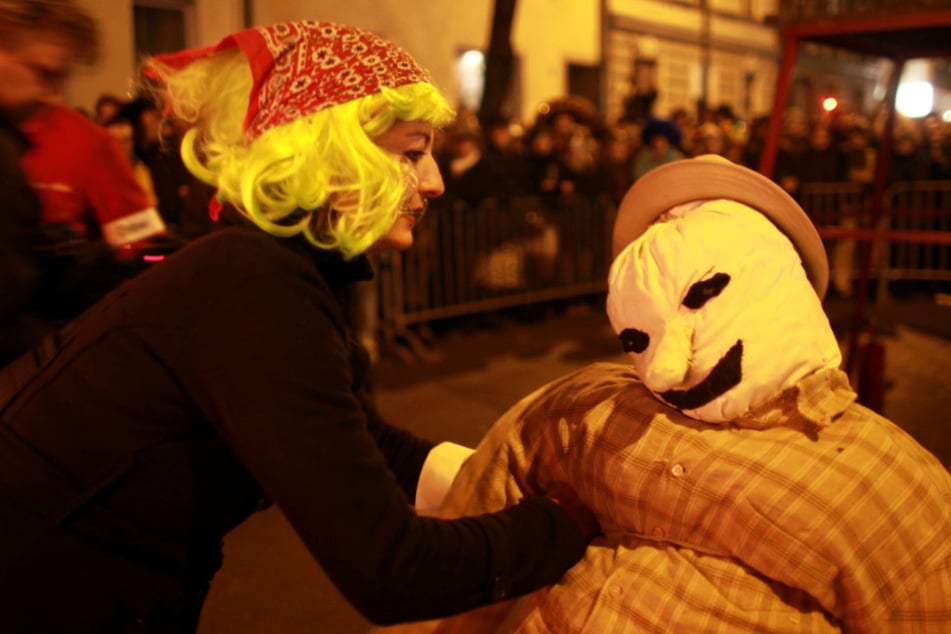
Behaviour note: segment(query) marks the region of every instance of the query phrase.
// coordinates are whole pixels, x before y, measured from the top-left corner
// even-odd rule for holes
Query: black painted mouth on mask
[[[717,363],[703,381],[686,390],[671,390],[659,394],[664,400],[681,410],[690,410],[698,408],[712,401],[740,383],[742,376],[742,369],[741,365],[743,348],[742,340],[738,340]]]

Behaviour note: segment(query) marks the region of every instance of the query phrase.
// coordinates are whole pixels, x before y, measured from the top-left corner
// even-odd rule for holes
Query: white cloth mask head
[[[648,388],[662,400],[694,418],[713,423],[732,422],[805,376],[822,368],[837,368],[841,362],[840,350],[816,292],[808,280],[797,251],[787,237],[761,213],[734,200],[695,201],[670,210],[616,256],[610,271],[607,310],[612,326],[633,359],[636,370]]]

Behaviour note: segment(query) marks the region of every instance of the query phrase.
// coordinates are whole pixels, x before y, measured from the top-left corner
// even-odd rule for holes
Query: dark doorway
[[[170,3],[134,4],[133,9],[135,62],[138,63],[143,57],[180,50],[187,47],[187,13],[190,3]]]
[[[569,94],[578,95],[586,98],[601,108],[601,67],[597,66],[574,64],[568,64],[568,90]]]

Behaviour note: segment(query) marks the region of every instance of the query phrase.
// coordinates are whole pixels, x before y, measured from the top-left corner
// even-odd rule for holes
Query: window
[[[456,70],[459,88],[459,103],[470,112],[477,112],[484,92],[485,66],[485,55],[477,49],[471,49],[463,52],[457,60]]]
[[[191,25],[194,8],[194,0],[136,0],[133,6],[134,44],[135,60],[136,64],[145,56],[181,50],[188,47],[188,35]]]
[[[601,67],[569,63],[567,68],[568,76],[568,94],[579,95],[588,99],[591,103],[599,104],[601,100]]]
[[[484,53],[477,49],[468,49],[461,52],[457,58],[455,68],[458,90],[458,102],[461,107],[470,112],[477,113],[481,105],[485,86],[486,61]],[[512,113],[519,112],[521,101],[521,68],[520,59],[516,56],[512,61],[510,89],[503,104],[501,109],[503,113]]]

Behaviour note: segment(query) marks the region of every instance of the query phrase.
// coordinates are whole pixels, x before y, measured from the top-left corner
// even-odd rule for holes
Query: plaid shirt
[[[609,633],[676,632],[951,632],[951,477],[937,459],[894,424],[859,405],[845,375],[837,370],[817,371],[730,427],[713,426],[688,418],[657,401],[626,366],[599,362],[555,381],[522,400],[498,421],[460,472],[441,512],[446,516],[475,514],[506,506],[569,482],[598,517],[604,533],[558,584],[522,598],[436,622],[406,626],[400,631]]]

